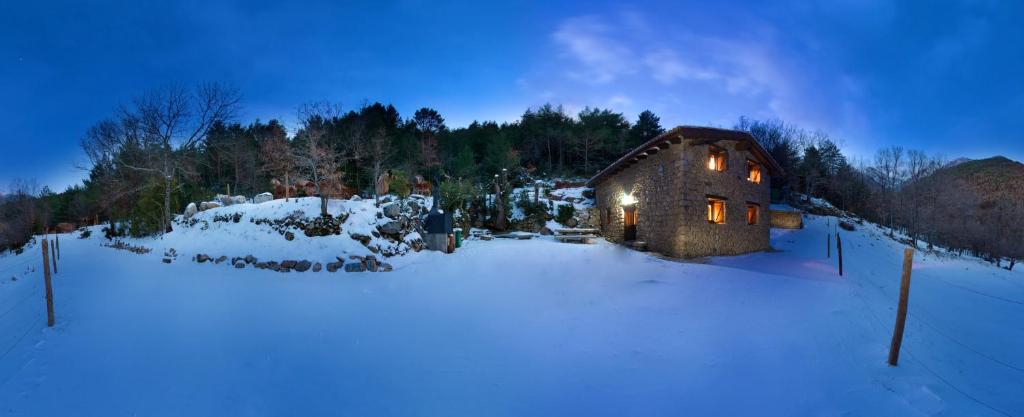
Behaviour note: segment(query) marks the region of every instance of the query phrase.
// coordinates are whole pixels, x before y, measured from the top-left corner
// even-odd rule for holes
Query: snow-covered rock
[[[268,192],[263,192],[265,193],[258,194],[254,196],[253,201],[255,204],[259,204],[267,202],[274,200],[273,194],[272,194]]]
[[[184,215],[185,219],[189,219],[193,217],[198,211],[198,209],[197,205],[193,202],[187,205],[185,210],[184,211]]]

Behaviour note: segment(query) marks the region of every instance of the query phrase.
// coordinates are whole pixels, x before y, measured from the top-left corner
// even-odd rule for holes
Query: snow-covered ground
[[[689,263],[663,259],[603,242],[590,245],[561,244],[548,239],[472,241],[455,254],[409,253],[391,273],[284,273],[189,262],[186,254],[171,264],[160,263],[162,247],[144,255],[103,247],[97,233],[89,240],[62,235],[62,258],[54,283],[58,326],[46,329],[37,246],[18,256],[0,256],[0,413],[12,416],[73,415],[93,416],[318,415],[568,416],[797,415],[915,416],[922,415],[1024,415],[1024,274],[997,269],[972,259],[916,258],[903,356],[897,369],[885,365],[898,290],[902,248],[869,225],[843,235],[846,276],[838,278],[834,259],[825,259],[826,219],[810,216],[803,230],[772,232],[775,251]],[[309,246],[303,249],[325,256],[333,247]]]

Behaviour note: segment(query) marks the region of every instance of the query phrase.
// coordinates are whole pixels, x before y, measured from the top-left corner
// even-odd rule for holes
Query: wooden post
[[[839,276],[842,277],[843,275],[843,258],[842,249],[841,238],[838,232],[836,233],[837,239],[837,246],[838,264],[838,268]]]
[[[56,274],[57,272],[57,260],[54,241],[49,241],[50,245],[51,251],[52,252],[51,257],[53,265],[53,273]]]
[[[49,266],[48,242],[45,238],[42,242],[42,254],[45,290],[47,309],[47,314],[48,326],[51,327],[54,325],[55,321],[53,303],[52,285]]]
[[[59,261],[60,258],[60,249],[59,238],[59,234],[55,236],[56,244],[56,256]]]
[[[827,243],[826,247],[827,251],[827,258],[830,258],[831,248],[831,234],[829,233],[827,233]]]
[[[914,250],[907,247],[904,251],[904,257],[899,298],[896,321],[888,359],[889,366],[897,366],[901,347],[905,324],[906,319],[908,299]]]

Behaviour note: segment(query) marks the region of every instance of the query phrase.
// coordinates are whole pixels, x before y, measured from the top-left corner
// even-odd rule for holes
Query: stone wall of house
[[[799,229],[803,228],[802,217],[802,213],[798,211],[784,210],[770,210],[771,223],[771,227],[775,228],[790,229]]]
[[[727,171],[720,172],[707,168],[709,145],[695,145],[688,139],[680,144],[675,144],[601,181],[596,187],[596,202],[601,214],[600,227],[604,236],[612,241],[621,242],[623,238],[623,210],[619,201],[623,194],[630,193],[636,200],[637,224],[637,240],[646,242],[649,249],[674,257],[692,257],[714,255],[729,255],[769,249],[770,218],[769,214],[770,180],[765,167],[761,184],[747,182],[746,161],[753,158],[747,150],[736,149],[737,141],[720,141],[717,145],[728,151]],[[712,224],[707,221],[707,199],[709,195],[725,198],[726,224]],[[757,225],[746,224],[747,202],[759,204]]]

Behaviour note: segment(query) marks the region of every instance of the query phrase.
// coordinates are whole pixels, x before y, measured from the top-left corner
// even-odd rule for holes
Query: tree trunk
[[[328,214],[328,209],[327,211],[328,203],[327,205],[328,201],[326,194],[325,196],[321,191],[321,217],[326,218],[327,218]]]
[[[285,179],[284,185],[285,191],[286,202],[290,201],[289,200],[289,175],[288,171],[285,171],[284,175]]]

